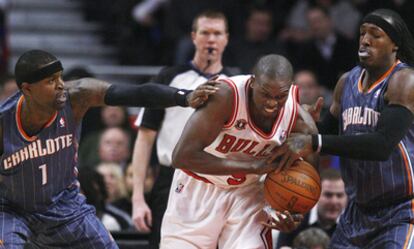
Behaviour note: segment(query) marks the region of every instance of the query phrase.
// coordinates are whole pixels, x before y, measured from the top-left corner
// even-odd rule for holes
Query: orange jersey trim
[[[410,241],[411,235],[413,231],[413,224],[410,224],[409,229],[406,236],[405,242],[403,247],[404,249],[408,248],[409,243]]]
[[[383,75],[370,86],[367,92],[368,93],[369,93],[377,86],[381,83],[382,83],[385,78],[388,77],[396,66],[397,65],[402,62],[399,61],[398,59],[391,67],[391,68],[386,71]],[[365,73],[366,72],[365,69],[361,72],[361,75],[358,82],[358,90],[360,93],[364,93],[363,91],[362,80],[363,76]]]
[[[23,139],[24,139],[27,141],[32,142],[36,140],[37,138],[37,136],[31,136],[26,133],[23,128],[21,118],[21,111],[24,98],[23,94],[19,99],[17,103],[16,110],[16,124],[19,132]],[[42,128],[42,129],[50,126],[55,120],[58,112],[56,111],[54,114]]]
[[[409,159],[403,144],[401,143],[399,143],[398,146],[401,152],[401,155],[403,159],[404,164],[406,171],[408,182],[408,188],[407,193],[408,195],[412,195],[413,193],[412,189],[413,187],[412,176],[411,172]]]

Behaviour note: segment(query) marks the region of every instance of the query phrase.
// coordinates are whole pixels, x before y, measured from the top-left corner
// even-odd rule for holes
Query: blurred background
[[[121,84],[126,83],[139,84],[147,81],[159,73],[162,67],[189,63],[194,53],[194,48],[190,36],[192,20],[200,12],[208,9],[219,10],[225,14],[229,22],[229,43],[223,55],[223,64],[241,73],[250,73],[253,65],[260,56],[271,53],[283,54],[292,62],[296,72],[295,81],[299,86],[301,103],[311,104],[320,96],[325,97],[325,108],[330,104],[332,91],[339,76],[357,64],[358,28],[361,18],[375,8],[390,8],[398,11],[413,32],[414,24],[414,1],[404,0],[0,0],[0,102],[17,90],[13,77],[14,64],[22,53],[31,49],[41,49],[51,52],[61,60],[65,69],[64,76],[66,80],[91,76]],[[135,230],[131,218],[131,208],[132,174],[130,168],[131,153],[137,130],[133,124],[140,108],[105,107],[92,109],[84,119],[79,155],[80,159],[80,180],[85,194],[91,204],[95,205],[98,215],[117,240],[121,248],[147,248],[147,235]],[[157,162],[154,156],[145,184],[147,193],[149,193],[158,170]],[[338,168],[338,159],[334,157],[322,157],[321,169]],[[90,184],[92,178],[97,184]]]

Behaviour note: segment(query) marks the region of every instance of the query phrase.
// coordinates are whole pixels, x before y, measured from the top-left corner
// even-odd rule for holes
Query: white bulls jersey
[[[298,91],[297,86],[292,85],[285,105],[281,108],[272,128],[271,132],[267,134],[255,125],[252,121],[248,111],[248,92],[251,88],[249,88],[251,75],[244,75],[228,78],[219,79],[227,83],[233,88],[234,93],[234,102],[232,119],[225,125],[220,133],[213,143],[206,147],[204,150],[213,155],[222,158],[226,158],[235,160],[252,161],[269,157],[272,151],[276,149],[284,142],[294,126],[298,111]],[[260,176],[253,174],[235,174],[227,176],[221,176],[202,174],[196,174],[186,171],[186,172],[197,178],[224,188],[244,186],[248,185],[259,180]]]

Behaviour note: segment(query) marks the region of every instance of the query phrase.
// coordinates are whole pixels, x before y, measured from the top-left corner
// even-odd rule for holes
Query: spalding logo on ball
[[[265,199],[270,206],[274,209],[282,212],[287,210],[291,213],[297,213],[306,214],[318,202],[321,192],[320,176],[314,167],[305,161],[298,161],[288,169],[277,173],[273,172],[268,174],[264,183],[264,193]]]

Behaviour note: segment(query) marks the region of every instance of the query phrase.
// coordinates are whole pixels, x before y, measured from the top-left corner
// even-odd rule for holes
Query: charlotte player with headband
[[[61,62],[50,53],[39,50],[32,50],[23,54],[18,60],[15,67],[16,80],[20,90],[1,105],[0,138],[1,160],[0,177],[0,240],[5,248],[23,248],[27,241],[38,248],[118,248],[110,235],[97,218],[93,207],[86,204],[84,196],[80,194],[77,179],[77,151],[82,117],[90,107],[108,105],[148,106],[161,108],[176,105],[187,106],[187,99],[193,107],[202,104],[207,95],[215,92],[215,87],[205,84],[191,93],[174,88],[157,84],[145,84],[140,86],[128,85],[112,85],[106,82],[89,78],[64,83],[61,78],[63,69]]]
[[[414,40],[406,24],[395,11],[384,9],[378,9],[364,17],[360,26],[359,55],[360,64],[340,78],[335,88],[333,102],[327,115],[318,126],[321,135],[310,136],[293,134],[288,140],[292,150],[304,154],[312,150],[312,137],[315,151],[341,156],[341,169],[349,201],[332,237],[330,248],[340,249],[345,248],[414,248],[413,240],[414,234],[414,174],[413,170],[414,156],[414,72],[412,67],[414,63]]]

